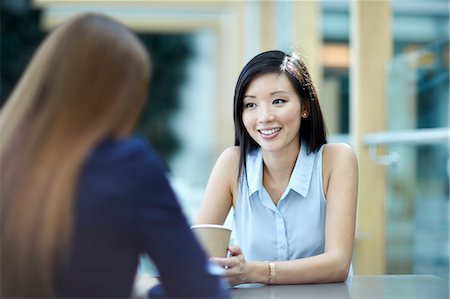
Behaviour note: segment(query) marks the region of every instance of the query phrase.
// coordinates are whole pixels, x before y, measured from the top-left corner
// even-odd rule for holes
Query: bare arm
[[[213,169],[208,182],[202,204],[199,213],[195,222],[197,224],[223,224],[233,204],[234,192],[236,185],[238,161],[239,161],[239,147],[230,147],[225,149],[218,159]]]
[[[286,261],[276,261],[276,284],[326,283],[343,281],[347,278],[349,266],[351,262],[355,230],[357,197],[358,171],[356,156],[350,147],[340,144],[325,145],[323,153],[323,168],[324,190],[327,201],[325,228],[325,249],[323,254],[301,259]],[[246,262],[239,249],[231,248],[236,254],[232,258],[216,260],[219,264],[230,268],[225,275],[232,284],[251,282],[267,283],[269,271],[268,263],[263,261]]]

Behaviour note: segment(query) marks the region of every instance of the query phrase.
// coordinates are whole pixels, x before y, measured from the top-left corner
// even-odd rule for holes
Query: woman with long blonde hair
[[[1,297],[128,297],[130,293],[140,253],[150,254],[158,268],[163,286],[170,297],[220,297],[228,295],[220,286],[220,279],[207,271],[207,260],[191,233],[165,177],[161,164],[147,142],[141,138],[130,136],[145,102],[149,80],[149,59],[143,46],[129,30],[110,18],[94,14],[86,14],[76,17],[59,27],[46,38],[36,53],[21,79],[0,113],[1,221]]]

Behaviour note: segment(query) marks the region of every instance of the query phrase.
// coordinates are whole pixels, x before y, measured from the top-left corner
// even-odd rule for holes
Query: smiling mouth
[[[265,129],[259,130],[258,131],[263,135],[269,136],[274,134],[280,131],[282,129],[280,128],[272,128],[274,129],[270,129],[264,130]]]

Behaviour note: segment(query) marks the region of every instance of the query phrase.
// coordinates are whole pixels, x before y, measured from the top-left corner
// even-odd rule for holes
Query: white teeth
[[[275,129],[263,130],[259,130],[262,134],[267,135],[273,134],[281,130],[281,128],[273,128]]]

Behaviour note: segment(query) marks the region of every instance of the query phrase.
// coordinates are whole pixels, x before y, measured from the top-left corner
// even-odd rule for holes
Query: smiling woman
[[[224,268],[225,277],[234,285],[245,283],[289,284],[339,282],[345,280],[351,271],[351,262],[355,228],[357,193],[357,160],[351,148],[343,144],[326,144],[326,132],[317,94],[308,71],[299,56],[294,53],[286,54],[280,51],[267,51],[256,56],[243,68],[236,85],[234,100],[235,146],[225,150],[219,158],[211,174],[203,202],[196,223],[201,224],[209,223],[222,224],[233,206],[237,245],[229,246],[230,257],[213,259]]]
[[[300,111],[302,110],[304,115],[308,115],[308,109],[306,105],[302,105],[300,100],[289,81],[286,75],[272,74],[266,74],[260,76],[250,83],[244,98],[244,108],[242,116],[244,125],[247,131],[250,135],[260,146],[265,148],[269,152],[281,150],[289,147],[298,153],[299,139],[299,130],[301,122]]]

